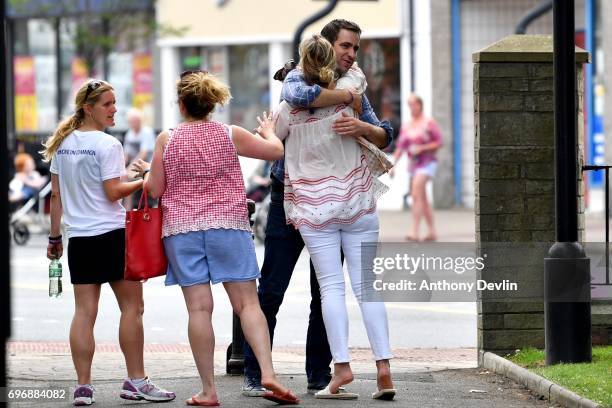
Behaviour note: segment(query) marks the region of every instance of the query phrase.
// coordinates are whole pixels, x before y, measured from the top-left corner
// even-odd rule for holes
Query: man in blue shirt
[[[264,261],[259,282],[258,293],[261,307],[267,319],[271,340],[276,326],[276,315],[282,302],[296,263],[304,247],[304,243],[298,230],[286,224],[283,202],[284,159],[274,162],[271,173],[271,200],[266,231]],[[346,137],[364,136],[371,142],[382,148],[387,146],[391,143],[393,131],[389,123],[378,119],[365,95],[360,96],[348,90],[331,90],[306,83],[300,70],[292,70],[285,77],[281,94],[281,98],[293,106],[315,108],[343,104],[361,105],[361,113],[359,119],[347,116],[338,119],[333,126],[335,132]],[[306,369],[309,393],[313,393],[326,387],[331,378],[330,365],[332,358],[322,317],[319,287],[312,263],[310,267],[311,303],[306,345]],[[344,75],[355,62],[360,40],[361,30],[357,24],[344,20],[336,19],[327,24],[320,33],[333,45],[336,57],[338,75]],[[245,396],[261,396],[265,390],[261,385],[261,374],[257,362],[249,345],[245,343],[245,381],[242,389]]]

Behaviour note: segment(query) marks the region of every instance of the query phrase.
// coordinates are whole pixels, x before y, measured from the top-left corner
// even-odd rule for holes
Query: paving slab
[[[339,401],[319,400],[306,393],[306,378],[304,372],[304,352],[302,347],[280,347],[272,353],[276,369],[283,382],[293,389],[302,400],[300,406],[309,407],[375,407],[379,406],[418,407],[553,407],[513,381],[476,367],[476,350],[472,348],[456,349],[397,349],[392,364],[395,387],[399,390],[394,402],[373,401],[370,396],[376,389],[376,373],[370,350],[352,348],[351,353],[355,381],[347,387],[361,396],[355,401]],[[23,342],[10,342],[8,349],[8,374],[9,386],[18,388],[33,387],[40,389],[64,389],[70,397],[76,381],[67,343]],[[201,388],[189,347],[185,345],[149,345],[145,345],[145,361],[147,372],[156,383],[177,393],[177,399],[160,407],[185,406],[185,400]],[[93,371],[97,407],[121,407],[141,405],[150,403],[125,401],[118,397],[125,371],[122,355],[117,344],[99,344],[94,358]],[[225,346],[217,346],[215,352],[215,381],[223,407],[270,407],[276,404],[259,398],[243,397],[240,392],[243,377],[225,375]],[[23,407],[70,406],[71,398],[59,401],[39,400],[12,402],[8,406]]]

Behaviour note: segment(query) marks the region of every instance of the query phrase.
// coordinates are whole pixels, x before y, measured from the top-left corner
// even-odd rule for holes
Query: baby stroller
[[[267,194],[261,202],[257,203],[256,209],[254,213],[253,220],[253,233],[258,242],[263,243],[265,242],[266,228],[268,215],[271,198],[271,194]]]
[[[249,179],[249,183],[246,189],[247,199],[252,200],[256,205],[254,213],[251,219],[253,232],[254,236],[259,242],[263,243],[265,239],[265,233],[270,201],[270,172],[272,163],[268,161],[262,161]]]
[[[46,200],[51,191],[51,182],[48,182],[45,186],[32,197],[24,201],[19,201],[11,203],[11,207],[12,213],[10,219],[10,229],[13,239],[17,245],[24,245],[29,241],[31,233],[27,223],[32,223],[38,225],[44,230],[49,230],[49,221],[45,209]],[[33,218],[28,215],[33,208],[37,208]]]

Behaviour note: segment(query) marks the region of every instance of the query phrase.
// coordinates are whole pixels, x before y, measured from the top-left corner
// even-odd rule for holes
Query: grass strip
[[[557,384],[597,403],[606,407],[612,407],[612,346],[593,347],[593,358],[591,363],[567,364],[559,364],[546,367],[544,351],[533,348],[522,349],[506,357],[517,365],[528,369],[541,376]]]

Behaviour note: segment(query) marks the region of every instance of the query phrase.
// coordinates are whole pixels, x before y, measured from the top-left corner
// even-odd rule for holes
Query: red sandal
[[[284,393],[281,393],[273,391],[268,391],[262,396],[264,399],[278,403],[280,405],[295,405],[299,404],[300,400],[290,391],[292,390],[288,390]]]

